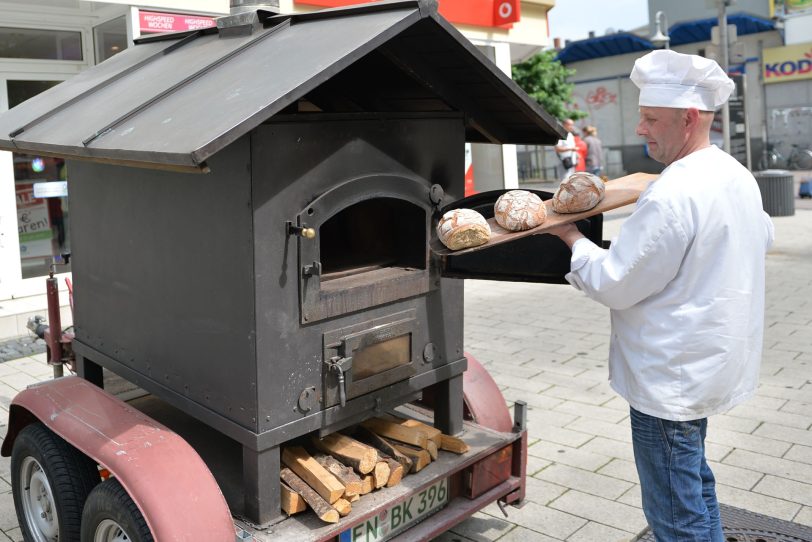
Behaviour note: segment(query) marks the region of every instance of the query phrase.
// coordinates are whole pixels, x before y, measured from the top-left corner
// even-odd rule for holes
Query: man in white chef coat
[[[714,478],[705,458],[706,417],[725,411],[751,397],[756,390],[762,348],[765,282],[765,255],[774,238],[773,224],[764,212],[756,181],[747,169],[708,141],[713,112],[727,100],[735,85],[713,60],[658,49],[637,60],[630,79],[640,88],[638,134],[646,139],[651,157],[668,167],[643,193],[608,250],[596,246],[570,224],[551,231],[572,248],[571,270],[566,279],[585,294],[610,308],[612,330],[609,357],[610,386],[630,403],[634,454],[641,485],[644,514],[658,541],[723,542]]]

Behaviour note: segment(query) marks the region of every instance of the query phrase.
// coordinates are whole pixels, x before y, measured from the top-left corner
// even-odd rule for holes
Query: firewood
[[[405,427],[417,429],[424,431],[429,439],[433,441],[440,448],[442,432],[436,428],[414,419],[407,419],[401,418],[391,415],[386,415],[385,418]]]
[[[362,426],[383,437],[395,440],[400,442],[417,446],[423,449],[427,448],[428,437],[424,431],[414,428],[406,427],[394,422],[380,418],[372,418],[362,422]]]
[[[321,520],[330,523],[337,523],[339,520],[339,513],[325,500],[303,480],[299,477],[289,468],[282,468],[280,471],[280,477],[292,489],[302,496],[305,501],[314,511]]]
[[[403,454],[383,438],[371,431],[365,428],[359,426],[356,431],[355,436],[362,441],[371,445],[381,452],[390,456],[400,463],[403,467],[403,472],[406,473],[410,472],[412,468],[412,459]]]
[[[356,494],[354,495],[353,495],[347,499],[350,503],[353,503],[359,500],[360,500],[361,496],[360,494]]]
[[[314,445],[321,451],[331,455],[346,465],[350,466],[361,474],[369,474],[374,468],[378,461],[377,451],[372,447],[364,444],[354,439],[339,433],[333,433],[321,439],[314,437],[313,440]]]
[[[280,481],[281,491],[281,509],[289,516],[306,510],[307,505],[302,496],[297,493],[284,483]]]
[[[390,474],[385,487],[391,487],[395,486],[400,483],[401,480],[404,473],[404,468],[399,462],[395,460],[390,457],[386,456],[384,459],[390,467]]]
[[[395,448],[412,459],[413,463],[411,472],[416,473],[423,469],[432,461],[428,451],[412,446],[401,444],[392,443]]]
[[[429,454],[432,460],[437,460],[438,456],[438,447],[436,443],[432,440],[428,440],[426,450]]]
[[[360,478],[351,467],[346,466],[330,455],[319,454],[312,456],[345,486],[345,492],[343,496],[345,498],[360,494],[362,487],[362,483]]]
[[[389,464],[385,461],[379,461],[376,465],[373,471],[374,483],[376,489],[379,489],[385,486],[388,481],[390,474],[390,469]]]
[[[282,452],[282,463],[300,477],[320,495],[331,504],[344,494],[345,488],[336,477],[324,468],[301,447],[285,447]]]
[[[343,498],[339,498],[333,505],[334,507],[341,517],[347,516],[351,511],[352,507],[349,501]]]
[[[463,454],[469,451],[469,446],[465,442],[458,438],[443,434],[442,436],[441,449],[443,450],[452,452],[458,454]]]
[[[360,476],[362,483],[362,488],[360,492],[361,495],[365,495],[371,492],[375,488],[374,479],[374,474],[366,474]]]

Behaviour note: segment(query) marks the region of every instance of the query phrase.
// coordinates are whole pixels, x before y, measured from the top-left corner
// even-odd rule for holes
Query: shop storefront
[[[0,2],[0,112],[5,111],[127,48],[138,37],[150,33],[199,29],[215,25],[217,17],[229,13],[229,0],[155,0],[141,6],[118,0],[103,2],[92,0],[40,0],[25,2]],[[67,196],[70,184],[70,172],[63,161],[57,158],[0,151],[0,316],[10,300],[44,293],[44,281],[55,256],[69,252],[71,245],[70,213]],[[548,43],[546,15],[555,0],[440,0],[440,12],[509,75],[512,62],[523,59]],[[475,145],[465,154],[469,155],[467,177],[472,177],[478,191],[518,185],[516,154],[513,146]],[[306,11],[360,3],[360,0],[279,0],[282,12]],[[14,330],[0,322],[0,338],[15,335]],[[70,265],[56,267],[57,273],[69,276]],[[17,335],[25,332],[18,322]]]

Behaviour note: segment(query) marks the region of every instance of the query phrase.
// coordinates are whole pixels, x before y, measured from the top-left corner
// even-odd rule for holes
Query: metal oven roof
[[[0,115],[0,145],[2,149],[161,168],[201,170],[210,156],[278,113],[290,111],[303,98],[317,111],[358,112],[461,112],[466,116],[468,142],[550,144],[564,135],[559,124],[437,13],[435,0],[398,0],[304,14],[280,15],[259,11],[260,25],[249,35],[234,35],[216,28],[142,39],[137,45]]]

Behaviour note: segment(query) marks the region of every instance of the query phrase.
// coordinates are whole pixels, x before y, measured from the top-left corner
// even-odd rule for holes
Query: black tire
[[[793,163],[794,169],[799,170],[808,170],[812,169],[812,151],[805,149],[800,149],[795,156]]]
[[[106,542],[118,540],[127,540],[131,542],[153,542],[153,537],[141,512],[126,491],[115,478],[111,478],[95,488],[87,499],[82,517],[81,542]]]
[[[97,464],[39,422],[24,427],[15,440],[10,461],[13,498],[20,527],[26,542],[79,542],[82,511],[87,497],[100,480]]]

